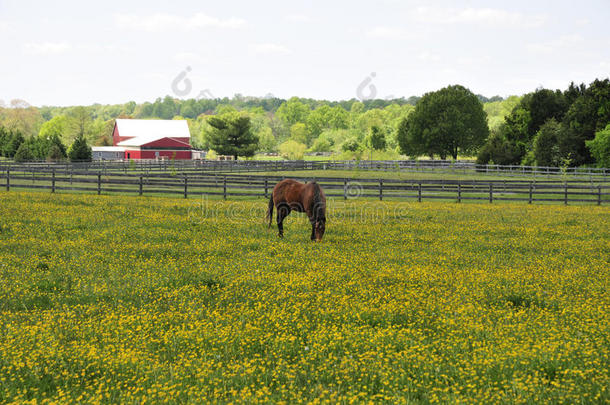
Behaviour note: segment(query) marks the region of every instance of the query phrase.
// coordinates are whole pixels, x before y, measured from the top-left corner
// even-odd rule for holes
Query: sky
[[[610,77],[610,37],[606,28],[610,17],[610,0],[554,1],[408,1],[388,0],[366,1],[153,1],[59,1],[0,0],[0,101],[6,104],[13,99],[22,99],[32,105],[80,105],[151,101],[167,95],[178,98],[249,96],[304,97],[330,100],[407,97],[433,91],[450,84],[460,84],[485,96],[523,94],[538,88],[566,88],[571,81],[589,83],[595,79]]]

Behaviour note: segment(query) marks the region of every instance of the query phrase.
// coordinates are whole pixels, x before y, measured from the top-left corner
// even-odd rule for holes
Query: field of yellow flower
[[[117,403],[286,402],[363,402],[412,403],[445,402],[524,403],[608,403],[610,396],[610,208],[505,204],[416,203],[344,201],[330,201],[326,236],[321,244],[309,242],[309,225],[304,217],[292,213],[285,225],[286,238],[281,240],[263,224],[266,200],[227,202],[161,198],[0,192],[0,403],[46,402]]]

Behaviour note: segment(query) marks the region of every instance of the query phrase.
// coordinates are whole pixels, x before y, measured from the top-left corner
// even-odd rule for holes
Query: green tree
[[[557,167],[561,165],[561,157],[558,144],[559,135],[562,129],[560,124],[553,118],[550,118],[547,122],[542,125],[536,135],[533,142],[533,153],[537,166],[548,166]]]
[[[342,143],[341,148],[344,152],[355,152],[363,150],[362,146],[359,141],[355,138],[351,138],[349,139],[348,139]]]
[[[438,155],[443,159],[450,155],[456,160],[459,153],[470,154],[474,152],[483,145],[489,133],[485,113],[482,106],[477,97],[469,90],[459,85],[447,87],[435,92],[425,94],[418,102],[413,113],[409,115],[406,134],[402,132],[397,133],[399,140],[402,152],[408,154],[418,154]]]
[[[514,161],[509,164],[518,164],[531,147],[532,136],[531,138],[528,129],[530,127],[531,117],[529,110],[522,106],[518,106],[513,111],[505,120],[505,124],[500,127],[506,140],[512,145],[512,149],[516,152],[514,155]]]
[[[276,140],[273,135],[272,131],[270,127],[263,127],[258,133],[258,137],[259,141],[258,143],[260,151],[265,152],[272,152],[276,150],[277,146]]]
[[[14,156],[14,160],[17,162],[22,162],[31,161],[35,160],[35,156],[33,151],[31,142],[24,142],[20,144],[20,145]]]
[[[68,151],[68,156],[71,161],[90,161],[92,158],[92,151],[90,146],[88,145],[84,135],[78,135],[70,147]]]
[[[9,141],[11,137],[10,133],[5,127],[0,125],[0,156],[3,156],[4,154],[3,150],[6,145]]]
[[[564,131],[562,131],[559,141],[560,155],[568,157],[572,165],[576,166],[593,163],[595,160],[586,145],[586,141],[594,139],[596,132],[603,130],[610,121],[610,79],[596,80],[589,85],[586,89],[581,88],[577,90],[573,89],[571,96],[576,98],[568,110],[563,120]]]
[[[311,110],[309,106],[303,103],[296,97],[292,97],[287,101],[283,103],[277,110],[276,115],[289,126],[293,125],[299,122],[304,123]]]
[[[286,159],[293,160],[300,160],[302,159],[307,148],[305,144],[297,142],[293,140],[289,140],[279,145],[279,149],[280,155]]]
[[[178,112],[178,107],[174,99],[168,95],[162,99],[159,98],[155,101],[152,112],[153,116],[163,119],[169,120],[173,118]]]
[[[332,147],[332,146],[328,139],[322,135],[316,139],[313,143],[311,150],[313,152],[330,152]]]
[[[372,126],[368,140],[369,146],[374,150],[385,150],[386,146],[386,140],[385,135],[381,129],[377,126]]]
[[[92,121],[90,112],[88,108],[79,106],[72,109],[67,113],[66,130],[64,141],[67,143],[73,143],[77,138],[81,137],[86,139],[90,134],[90,132]]]
[[[296,142],[308,145],[308,134],[307,129],[305,124],[299,122],[294,124],[290,128],[290,139]]]
[[[236,160],[239,156],[248,157],[254,156],[258,146],[258,140],[251,130],[250,117],[244,114],[233,112],[211,117],[207,121],[211,128],[209,132],[209,146],[218,153],[224,155],[232,155]]]
[[[49,162],[56,162],[61,161],[66,158],[66,154],[57,144],[53,144],[49,147],[46,159]]]
[[[21,144],[25,141],[25,139],[20,131],[15,131],[6,137],[7,140],[4,146],[3,151],[3,156],[10,158],[14,157]]]
[[[518,153],[510,142],[505,138],[501,129],[498,129],[493,131],[484,146],[481,148],[477,157],[477,164],[490,164],[488,163],[503,165],[509,165],[514,163]]]
[[[590,150],[591,154],[594,158],[598,167],[610,168],[610,124],[605,127],[605,129],[597,132],[594,139],[586,141],[586,147]]]
[[[39,132],[39,136],[46,138],[54,135],[62,138],[66,131],[68,126],[67,121],[67,117],[64,115],[57,115],[42,125]]]

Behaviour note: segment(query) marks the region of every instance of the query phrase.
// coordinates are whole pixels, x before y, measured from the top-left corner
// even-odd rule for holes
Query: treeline
[[[572,83],[565,91],[540,89],[525,95],[506,117],[502,124],[493,129],[487,141],[480,150],[477,159],[478,163],[515,164],[546,166],[578,166],[596,164],[605,167],[610,167],[610,84],[610,80],[594,80],[588,87],[584,84],[576,85]]]
[[[327,152],[339,159],[395,159],[403,156],[452,158],[477,156],[479,163],[551,165],[555,166],[601,164],[605,156],[604,129],[609,122],[610,82],[597,80],[589,85],[571,85],[566,91],[539,89],[522,97],[488,98],[474,94],[462,86],[451,86],[418,98],[387,100],[367,100],[327,101],[294,97],[288,100],[276,98],[256,98],[237,95],[233,98],[180,100],[167,96],[150,103],[129,102],[124,104],[69,107],[32,107],[18,100],[12,102],[9,108],[0,108],[0,125],[6,135],[1,139],[0,150],[4,156],[13,157],[18,153],[14,146],[21,140],[28,146],[22,155],[39,159],[55,159],[60,155],[67,155],[70,148],[61,145],[73,145],[76,140],[94,145],[112,145],[111,133],[115,118],[168,119],[187,119],[193,147],[242,156],[274,152],[291,159],[301,159],[306,152]],[[222,141],[223,137],[235,139],[234,145]]]
[[[92,152],[85,135],[91,119],[89,114],[85,107],[76,107],[66,116],[62,116],[61,125],[58,125],[58,120],[52,120],[42,124],[37,134],[35,132],[24,135],[27,131],[23,128],[28,128],[31,123],[21,120],[13,121],[9,119],[0,126],[0,156],[18,161],[60,161],[68,159],[75,161],[91,160]],[[31,110],[21,116],[35,117]],[[66,148],[65,139],[71,139],[70,146]],[[15,108],[12,112],[23,113]],[[25,107],[27,111],[32,107]]]

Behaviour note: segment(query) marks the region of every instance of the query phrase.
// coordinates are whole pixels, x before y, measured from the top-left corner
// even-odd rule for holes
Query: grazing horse
[[[305,212],[309,218],[312,227],[311,240],[321,241],[325,230],[326,216],[325,218],[326,202],[325,194],[322,189],[315,181],[305,184],[296,181],[291,179],[285,179],[276,184],[273,190],[268,206],[267,218],[269,219],[269,228],[271,227],[273,214],[273,210],[274,204],[277,209],[277,216],[278,236],[283,238],[283,220],[289,214],[291,210],[298,212]]]

